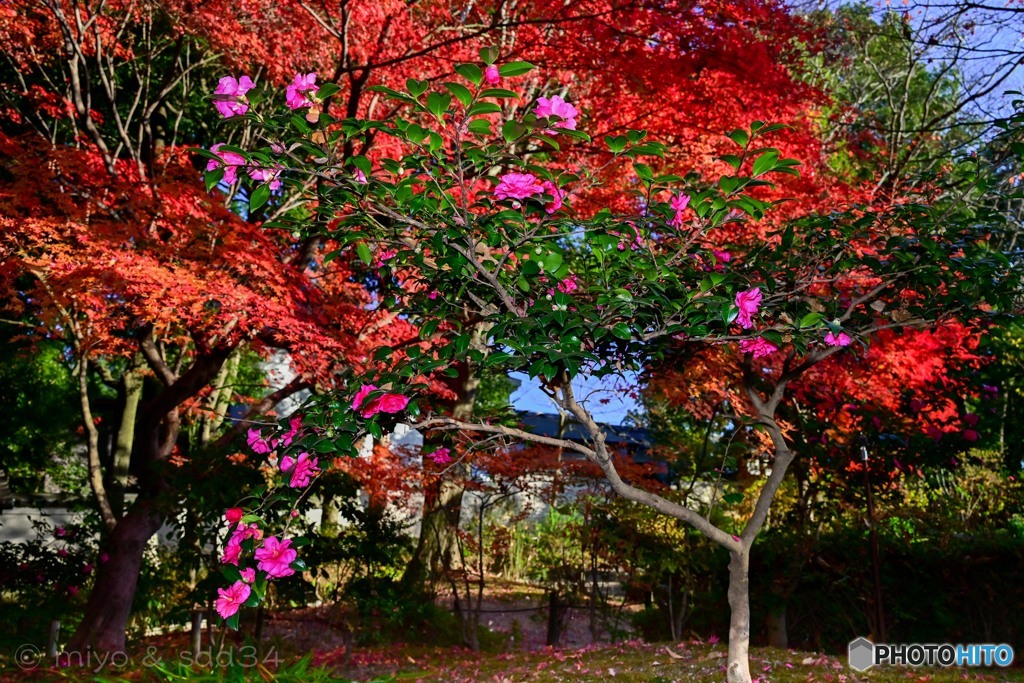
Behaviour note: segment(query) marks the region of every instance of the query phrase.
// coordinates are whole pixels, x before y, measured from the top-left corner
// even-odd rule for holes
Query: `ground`
[[[463,648],[428,647],[410,638],[395,644],[347,647],[346,614],[331,606],[279,612],[265,620],[260,652],[250,636],[231,632],[211,652],[209,639],[204,637],[202,655],[192,655],[190,636],[184,632],[146,638],[132,644],[130,662],[101,661],[97,654],[70,667],[58,667],[46,660],[30,671],[19,670],[11,652],[0,652],[0,683],[59,681],[91,682],[248,681],[315,682],[338,681],[485,683],[621,681],[625,683],[699,683],[724,681],[726,644],[713,637],[703,640],[691,637],[679,643],[647,643],[634,639],[591,645],[588,614],[584,611],[571,611],[565,630],[564,648],[545,648],[546,613],[538,608],[541,596],[499,591],[498,597],[485,601],[483,622],[496,634],[486,640],[490,651],[478,654]],[[1024,683],[1024,669],[953,669],[877,668],[862,674],[848,668],[845,657],[765,648],[752,649],[751,672],[758,683],[951,683],[963,681]]]

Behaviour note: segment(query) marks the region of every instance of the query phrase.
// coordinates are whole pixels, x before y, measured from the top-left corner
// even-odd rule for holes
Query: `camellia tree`
[[[574,212],[571,205],[595,192],[606,168],[584,168],[575,173],[554,171],[545,164],[546,152],[586,141],[575,107],[562,96],[546,98],[502,124],[496,117],[517,93],[502,86],[533,68],[523,61],[497,65],[497,51],[484,49],[481,64],[458,65],[459,80],[438,87],[410,78],[405,91],[377,88],[403,111],[387,121],[331,118],[318,104],[332,89],[314,91],[297,80],[287,95],[290,112],[265,118],[252,111],[239,117],[260,128],[266,146],[257,149],[221,148],[210,156],[209,185],[220,181],[226,165],[262,168],[280,164],[283,183],[311,187],[312,218],[287,227],[332,239],[379,269],[382,305],[418,324],[421,342],[398,355],[385,346],[374,356],[378,364],[350,386],[348,394],[315,400],[305,408],[304,431],[279,444],[281,489],[295,500],[319,469],[313,459],[317,449],[353,454],[361,435],[381,436],[398,418],[424,431],[478,434],[503,444],[526,440],[579,452],[599,467],[612,490],[623,497],[685,522],[730,552],[728,681],[750,682],[748,571],[752,548],[795,454],[790,441],[795,425],[779,417],[789,386],[814,366],[882,330],[928,326],[952,317],[990,316],[1010,310],[1015,276],[1005,257],[989,248],[986,222],[952,204],[903,203],[883,212],[862,211],[812,216],[771,231],[764,241],[727,256],[715,246],[718,232],[759,221],[774,207],[762,195],[779,174],[796,174],[798,163],[763,145],[779,127],[758,122],[728,135],[737,148],[721,160],[733,170],[713,183],[654,173],[644,159],[662,159],[672,151],[635,130],[604,138],[612,165],[633,176],[616,211]],[[699,501],[675,502],[623,479],[592,411],[573,391],[573,378],[643,370],[662,363],[680,345],[714,346],[730,353],[738,379],[721,387],[772,460],[749,516],[738,530],[719,528],[702,513]],[[538,436],[516,427],[433,414],[417,398],[459,361],[536,376],[552,400],[583,426],[588,442]],[[291,512],[269,503],[277,491],[246,510],[233,510],[226,572],[233,581],[217,601],[220,614],[237,624],[239,606],[259,603],[269,582],[303,568],[287,532]],[[392,158],[345,156],[344,147],[369,136],[392,138],[402,153]],[[276,435],[255,435],[258,449],[267,452]],[[271,190],[257,184],[251,195],[257,205]]]

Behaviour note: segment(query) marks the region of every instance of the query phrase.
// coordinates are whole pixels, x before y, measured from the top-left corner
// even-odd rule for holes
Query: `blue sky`
[[[629,396],[630,389],[637,389],[638,384],[636,376],[631,374],[624,377],[607,377],[600,379],[589,377],[577,377],[573,383],[574,392],[578,400],[600,421],[615,425],[625,422],[627,413],[631,411],[639,411],[640,407],[634,399]],[[556,413],[557,409],[548,397],[543,393],[537,380],[531,380],[523,373],[515,373],[510,376],[521,383],[518,389],[511,395],[513,406],[519,410],[547,413]]]

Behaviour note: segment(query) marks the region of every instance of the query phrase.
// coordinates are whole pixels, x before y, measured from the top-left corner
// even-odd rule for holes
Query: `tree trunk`
[[[459,463],[450,467],[445,477],[437,482],[434,491],[425,491],[421,529],[417,545],[403,575],[402,583],[406,588],[425,587],[431,590],[443,579],[442,572],[455,547],[457,531],[460,523],[465,479],[471,474],[467,463]],[[459,364],[459,374],[451,388],[457,392],[457,398],[451,409],[452,418],[467,419],[472,415],[477,392],[481,381],[479,369],[469,362]],[[473,331],[470,347],[486,353],[486,334],[491,326],[478,324]]]
[[[141,373],[133,368],[141,366],[142,361],[141,357],[137,357],[132,367],[123,374],[122,383],[124,394],[124,405],[116,438],[112,462],[112,477],[109,495],[111,508],[119,519],[124,513],[124,498],[127,485],[135,432],[138,409],[142,397],[144,381]]]
[[[147,359],[165,385],[164,390],[141,408],[132,447],[139,459],[139,495],[125,516],[111,526],[105,547],[110,558],[99,564],[96,582],[90,594],[84,618],[69,643],[69,650],[79,650],[88,647],[101,652],[124,651],[125,633],[131,611],[146,543],[160,528],[166,515],[174,515],[177,511],[168,481],[161,476],[158,466],[173,452],[180,429],[179,405],[199,392],[216,376],[231,349],[218,349],[198,358],[184,374],[178,375],[165,365],[148,338],[142,342],[144,354],[149,351]],[[87,400],[83,400],[83,416],[88,424],[91,417]]]
[[[788,649],[788,639],[786,615],[786,607],[783,605],[768,613],[766,620],[769,646],[784,649]]]
[[[68,651],[83,651],[86,647],[99,652],[116,652],[125,650],[125,631],[130,615],[145,547],[148,541],[159,529],[162,523],[162,516],[155,512],[151,504],[140,497],[114,527],[107,544],[109,559],[98,564],[96,582],[90,594],[84,617],[67,647]]]
[[[738,552],[732,552],[729,566],[730,576],[728,592],[728,600],[731,612],[728,644],[727,683],[751,683],[749,664],[750,613],[749,604],[749,584],[748,580],[749,562],[749,550],[745,549]]]

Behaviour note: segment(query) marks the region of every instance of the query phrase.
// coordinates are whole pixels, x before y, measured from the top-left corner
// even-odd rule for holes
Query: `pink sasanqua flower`
[[[549,204],[545,205],[545,213],[552,214],[557,211],[562,207],[564,198],[566,193],[551,181],[544,181],[542,185],[544,193],[551,195],[553,199]]]
[[[689,203],[690,199],[689,195],[678,194],[672,198],[670,206],[674,213],[672,218],[668,223],[678,229],[682,227],[684,221],[683,214]]]
[[[825,344],[829,346],[847,347],[852,341],[851,337],[843,331],[836,335],[830,331],[825,335],[824,340]]]
[[[254,452],[261,455],[267,454],[277,448],[278,444],[278,439],[265,439],[262,435],[260,429],[254,427],[249,430],[247,436],[247,443]]]
[[[239,580],[227,588],[219,588],[218,591],[219,596],[216,601],[215,606],[218,613],[223,619],[227,619],[237,613],[240,608],[250,596],[252,588],[243,581]]]
[[[739,310],[736,320],[742,328],[747,329],[753,327],[751,316],[757,313],[761,303],[762,295],[759,287],[737,293],[735,299],[735,304]]]
[[[573,274],[558,283],[557,286],[558,291],[563,293],[570,294],[578,289],[579,289],[579,279]]]
[[[295,573],[290,565],[297,557],[297,551],[291,548],[291,538],[281,541],[274,537],[268,537],[260,548],[255,551],[255,557],[258,569],[267,573],[268,578],[284,578]]]
[[[245,99],[246,92],[256,86],[248,76],[244,75],[237,79],[227,76],[221,78],[214,94],[218,96],[214,98],[214,106],[224,118],[245,114],[249,108],[248,103]]]
[[[315,83],[317,74],[312,72],[307,74],[295,74],[293,82],[286,87],[286,105],[293,110],[308,106],[313,103],[309,96],[317,92],[319,87]]]
[[[450,449],[446,447],[441,447],[427,454],[426,457],[430,458],[433,462],[439,465],[444,465],[449,463],[453,460],[450,456]]]
[[[484,80],[489,85],[496,85],[500,82],[501,78],[499,70],[496,65],[488,65],[484,71]]]
[[[290,473],[289,486],[293,488],[304,488],[309,486],[313,476],[319,473],[318,462],[318,458],[312,457],[306,452],[302,452],[295,458],[288,456],[283,457],[280,465],[282,472]]]
[[[386,393],[367,402],[367,395],[379,389],[374,385],[363,385],[353,398],[352,407],[364,418],[370,418],[380,412],[391,414],[401,412],[408,404],[409,398],[403,395],[395,393]]]
[[[540,118],[558,118],[562,120],[551,124],[553,128],[559,128],[569,130],[576,130],[577,109],[558,95],[549,98],[539,97],[533,113]],[[548,129],[547,134],[554,135],[557,131]]]
[[[211,146],[210,151],[218,155],[219,159],[210,159],[206,167],[206,171],[212,171],[222,167],[224,168],[223,182],[230,184],[236,183],[238,169],[244,167],[246,162],[242,155],[228,151],[221,152],[219,151],[223,146],[222,142]]]
[[[302,416],[298,415],[294,415],[289,421],[289,431],[282,435],[281,440],[281,447],[288,447],[299,434],[302,426]]]
[[[755,359],[770,355],[779,349],[771,342],[759,337],[754,339],[744,339],[739,341],[739,348],[742,353],[751,353]]]
[[[281,169],[278,165],[278,167],[271,169],[255,167],[250,168],[248,172],[250,178],[259,183],[267,183],[270,190],[275,191],[281,187],[282,183],[279,177]]]
[[[508,199],[521,200],[534,195],[542,194],[545,190],[544,186],[538,178],[529,173],[509,173],[501,176],[495,191],[495,197],[499,200]]]

